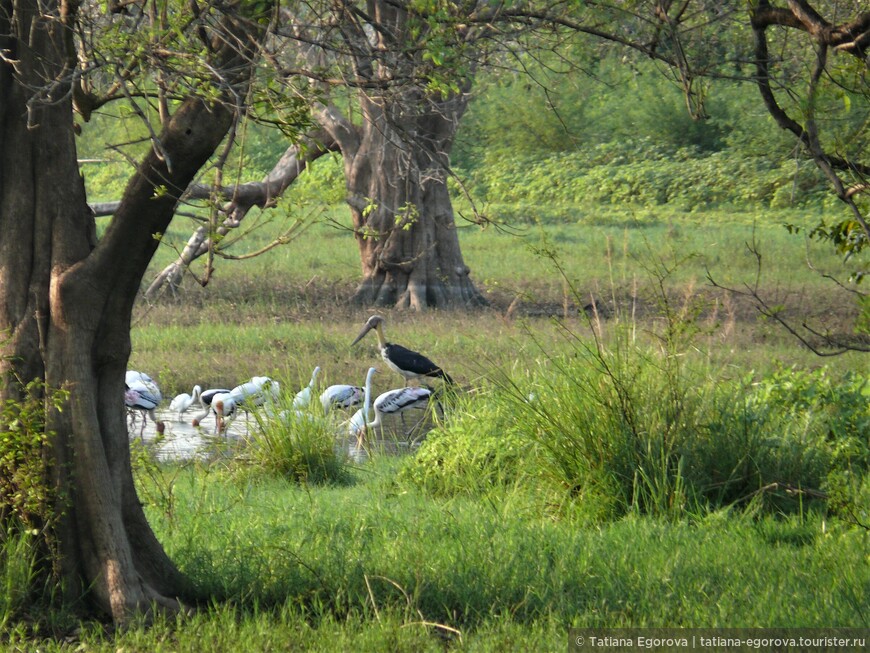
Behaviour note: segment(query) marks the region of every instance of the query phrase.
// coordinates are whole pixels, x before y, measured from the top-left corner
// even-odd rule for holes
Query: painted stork
[[[267,402],[276,400],[280,393],[280,386],[278,382],[264,376],[262,377],[254,377],[249,381],[237,386],[227,393],[216,395],[212,401],[212,407],[216,416],[216,428],[218,434],[225,432],[237,415],[237,409],[246,410],[260,406]],[[225,417],[229,419],[225,423]]]
[[[370,428],[380,426],[382,416],[386,414],[400,414],[404,427],[404,412],[409,410],[426,408],[434,395],[434,391],[430,387],[423,386],[421,387],[407,387],[390,390],[383,393],[376,398],[373,405],[375,416],[375,421],[369,424]]]
[[[372,378],[377,371],[375,367],[370,367],[367,373],[364,389],[363,407],[355,412],[348,422],[348,434],[357,439],[357,446],[362,446],[365,437],[365,433],[369,425],[368,416],[371,409],[371,384]]]
[[[433,396],[433,389],[425,387],[407,387],[390,390],[379,395],[372,404],[371,399],[371,380],[377,369],[370,367],[366,379],[363,408],[358,410],[352,417],[348,424],[348,433],[357,439],[357,446],[363,446],[366,435],[369,429],[374,429],[381,426],[383,416],[389,414],[403,414],[407,410],[425,408]],[[372,407],[374,411],[374,420],[369,421],[368,416]]]
[[[319,366],[314,368],[309,384],[297,393],[292,403],[292,407],[295,409],[305,409],[310,405],[313,391],[318,376],[322,369]]]
[[[326,388],[320,396],[320,400],[324,413],[328,413],[334,409],[348,409],[358,405],[364,401],[364,387],[345,384],[336,384]]]
[[[147,421],[146,416],[151,418],[156,426],[157,433],[162,434],[165,429],[164,423],[156,418],[155,410],[162,400],[162,395],[157,385],[149,375],[141,372],[130,370],[125,373],[125,387],[124,402],[127,409],[143,411],[143,421],[140,433],[140,439],[144,434],[144,429]]]
[[[404,377],[406,385],[410,380],[424,377],[443,378],[447,384],[453,384],[453,380],[444,370],[422,354],[415,352],[397,344],[387,342],[384,333],[384,317],[377,315],[373,315],[368,320],[359,334],[351,344],[352,346],[359,342],[370,330],[375,330],[378,340],[381,356],[390,368]]]
[[[229,393],[231,389],[219,388],[203,390],[199,396],[199,402],[202,410],[194,416],[192,420],[192,426],[197,427],[200,425],[201,421],[207,417],[212,410],[212,406],[213,400],[217,395]]]
[[[182,393],[175,396],[171,402],[169,407],[171,411],[177,411],[177,421],[182,422],[183,420],[183,415],[194,403],[198,401],[201,394],[201,386],[195,385],[190,394],[186,393]]]

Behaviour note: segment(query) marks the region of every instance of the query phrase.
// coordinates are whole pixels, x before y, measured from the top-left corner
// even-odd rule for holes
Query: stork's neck
[[[371,368],[367,374],[364,391],[363,416],[363,421],[365,424],[368,420],[369,413],[371,408],[371,388],[372,378],[374,374],[374,368]]]
[[[388,343],[387,342],[383,330],[382,324],[378,323],[375,328],[380,348],[382,349],[386,347]]]

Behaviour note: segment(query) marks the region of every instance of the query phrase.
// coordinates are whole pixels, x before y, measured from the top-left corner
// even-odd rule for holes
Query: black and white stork
[[[165,428],[164,423],[156,419],[155,410],[162,400],[162,395],[157,385],[149,375],[138,371],[128,370],[125,375],[125,387],[124,402],[127,409],[143,411],[143,422],[140,431],[140,438],[143,437],[145,425],[147,421],[146,416],[151,418],[155,424],[157,433],[162,434]]]
[[[405,425],[404,413],[409,410],[426,408],[434,395],[433,389],[426,386],[417,387],[411,386],[405,387],[387,391],[379,395],[374,401],[373,406],[375,414],[375,420],[369,426],[376,427],[381,424],[382,416],[388,414],[399,414],[404,428]]]
[[[275,401],[280,395],[280,384],[266,376],[254,377],[249,381],[234,388],[227,393],[216,395],[212,401],[212,407],[216,416],[216,433],[219,434],[226,431],[237,415],[237,408],[246,411],[263,405],[268,401]]]
[[[195,385],[190,394],[186,393],[182,393],[175,396],[171,402],[169,407],[171,411],[177,412],[177,421],[182,422],[183,420],[183,414],[199,399],[201,392],[201,386]]]
[[[364,401],[364,387],[345,384],[335,384],[328,387],[321,393],[320,400],[324,413],[328,413],[334,409],[348,409],[358,405]]]
[[[225,388],[212,388],[201,392],[199,396],[199,402],[202,410],[194,416],[191,423],[193,427],[198,427],[202,421],[204,419],[208,416],[212,409],[212,404],[213,400],[217,395],[229,393],[231,389]]]
[[[372,404],[371,399],[371,380],[377,369],[370,367],[366,379],[363,408],[354,414],[349,422],[349,434],[357,439],[357,446],[362,446],[369,429],[379,428],[382,424],[384,415],[393,414],[402,414],[408,410],[425,408],[432,398],[434,393],[432,389],[427,387],[407,387],[390,390],[379,395]],[[370,407],[374,410],[374,419],[370,422],[368,418]]]
[[[369,331],[374,330],[377,336],[381,355],[383,359],[390,368],[404,377],[406,385],[411,380],[425,377],[434,378],[441,378],[448,384],[453,384],[453,379],[439,366],[425,356],[400,345],[387,342],[384,333],[384,317],[377,315],[370,317],[357,337],[351,344],[352,347],[363,338]]]

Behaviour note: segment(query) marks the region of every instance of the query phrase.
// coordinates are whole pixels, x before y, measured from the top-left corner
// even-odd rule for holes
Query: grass
[[[724,365],[758,369],[768,368],[776,361],[810,367],[819,361],[800,347],[780,327],[760,321],[756,309],[746,301],[710,287],[705,280],[708,269],[720,283],[741,287],[755,281],[756,259],[746,250],[746,243],[757,239],[765,265],[760,287],[772,304],[782,304],[792,317],[821,317],[834,329],[850,333],[858,312],[852,297],[833,293],[830,282],[806,267],[808,255],[822,271],[837,272],[841,261],[823,245],[809,244],[785,231],[781,223],[815,224],[819,216],[805,212],[769,212],[763,216],[718,212],[704,213],[600,211],[592,221],[588,216],[526,229],[519,237],[503,231],[460,226],[464,256],[479,287],[492,303],[493,311],[470,316],[439,312],[429,315],[395,314],[387,309],[388,335],[401,343],[423,349],[439,363],[470,383],[478,374],[468,360],[522,360],[529,351],[526,324],[553,343],[551,316],[576,321],[576,329],[584,328],[576,310],[594,296],[620,314],[624,321],[649,318],[657,310],[656,289],[648,269],[652,260],[679,261],[669,281],[675,300],[703,301],[710,355]],[[323,367],[333,382],[360,382],[371,359],[371,343],[363,342],[352,351],[347,345],[371,311],[346,306],[359,274],[357,250],[351,234],[333,225],[347,223],[347,211],[336,207],[323,214],[331,221],[314,223],[300,239],[252,260],[221,262],[207,289],[187,282],[182,299],[138,306],[134,322],[132,366],[146,369],[161,381],[167,395],[187,391],[194,383],[231,386],[256,374],[270,374],[301,387],[315,365]],[[277,225],[268,224],[251,232],[250,250],[264,246]],[[844,356],[828,363],[841,369],[858,368],[860,356]],[[169,245],[161,248],[151,270],[160,270],[174,255]],[[183,242],[188,232],[176,226],[166,241]],[[564,279],[554,273],[553,256],[564,269]],[[566,280],[576,289],[577,298],[569,291]]]
[[[728,284],[753,280],[753,259],[743,255],[755,221],[726,214],[566,214],[566,220],[530,228],[521,239],[496,230],[462,229],[463,253],[493,308],[473,314],[434,310],[426,315],[384,310],[389,338],[423,351],[457,378],[463,394],[452,420],[413,456],[374,455],[358,465],[334,451],[331,428],[312,421],[264,431],[235,457],[171,466],[149,459],[146,450],[135,458],[138,487],[155,532],[204,599],[194,614],[108,631],[95,622],[81,624],[68,644],[55,631],[67,635],[75,626],[70,616],[11,621],[5,642],[14,650],[203,651],[203,641],[211,650],[541,650],[564,648],[569,627],[868,627],[867,450],[858,437],[839,437],[860,422],[837,421],[848,395],[858,417],[863,385],[847,395],[838,383],[841,373],[865,368],[859,353],[830,360],[821,383],[800,385],[820,362],[779,329],[758,319],[752,308],[705,285],[706,266]],[[348,232],[317,223],[301,240],[252,261],[223,262],[207,289],[187,283],[182,298],[137,305],[130,365],[156,376],[168,397],[193,385],[230,387],[257,374],[280,380],[289,401],[318,365],[324,369],[320,384],[361,382],[370,364],[383,367],[371,337],[349,348],[370,310],[346,307],[358,275],[356,248]],[[679,510],[654,510],[757,445],[775,472],[811,445],[831,454],[846,511],[822,502],[768,502],[754,479],[740,492],[748,498],[680,502]],[[774,268],[765,271],[763,287],[801,314],[820,311],[850,330],[857,310],[849,301],[831,298],[828,282],[807,271],[805,244],[772,223],[780,219],[813,221],[815,216],[784,214],[754,225]],[[632,437],[675,432],[698,448],[678,450],[687,462],[674,464],[676,449],[665,447],[657,471],[654,464],[607,472],[617,430],[606,380],[637,382],[626,399],[643,418]],[[729,431],[741,413],[749,423],[755,387],[761,401],[796,410],[771,417],[767,428],[784,432]],[[601,375],[600,360],[579,355],[593,334],[623,357],[620,374]],[[664,298],[679,316],[669,326],[691,327],[678,348],[666,346],[660,309]],[[631,490],[611,493],[637,509],[608,509],[608,474],[647,490],[643,502]],[[530,391],[566,407],[560,418],[520,410]],[[682,422],[661,398],[677,389],[695,403]],[[609,309],[601,323],[587,320],[582,305],[591,292]],[[399,383],[390,372],[375,376],[375,394]],[[254,250],[267,241],[269,224],[254,232]],[[780,456],[773,440],[788,440],[792,457]],[[15,578],[22,570],[4,562],[0,578]],[[838,261],[824,250],[813,255],[836,268]],[[665,277],[655,263],[680,261]],[[154,271],[172,259],[162,247]]]
[[[39,650],[138,651],[195,651],[205,644],[213,651],[328,650],[350,646],[360,650],[443,650],[443,646],[468,651],[521,650],[549,651],[563,648],[569,627],[749,627],[762,625],[790,628],[868,625],[867,592],[870,581],[866,533],[832,524],[816,513],[757,519],[748,514],[717,512],[697,520],[674,522],[632,517],[590,529],[568,519],[554,520],[535,511],[521,493],[507,493],[499,503],[477,501],[468,497],[438,498],[394,483],[399,460],[379,457],[356,469],[352,486],[303,486],[272,478],[239,482],[217,468],[173,470],[173,510],[148,503],[149,518],[171,556],[211,600],[194,615],[109,633],[95,623],[85,624],[69,645],[53,640],[23,639],[24,631],[11,631],[13,646],[38,643]]]
[[[827,531],[823,520],[815,515],[757,521],[715,513],[696,523],[668,523],[647,519],[627,519],[596,529],[580,528],[569,520],[554,521],[531,510],[521,495],[510,496],[499,506],[464,498],[440,499],[393,484],[395,461],[379,459],[357,472],[357,483],[349,487],[304,487],[268,479],[241,487],[212,476],[191,475],[176,484],[180,505],[171,523],[152,511],[151,520],[173,557],[205,592],[243,606],[254,598],[261,607],[295,605],[300,609],[342,618],[350,614],[369,615],[384,609],[466,630],[506,616],[522,624],[551,620],[578,626],[667,624],[681,626],[748,626],[761,623],[788,626],[867,624],[866,595],[870,572],[861,562],[866,553],[867,534],[850,530]],[[799,606],[781,598],[802,596],[807,583],[818,589]],[[175,528],[175,523],[190,524],[192,533]]]

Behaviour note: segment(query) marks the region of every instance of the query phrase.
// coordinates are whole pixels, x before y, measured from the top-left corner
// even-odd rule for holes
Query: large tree
[[[119,621],[155,606],[173,610],[190,589],[152,533],[134,489],[124,405],[124,374],[131,349],[130,330],[132,309],[142,277],[185,189],[227,134],[246,95],[252,61],[270,15],[269,2],[231,2],[220,8],[165,3],[160,12],[142,11],[138,4],[113,5],[106,14],[95,6],[51,0],[0,0],[0,275],[0,400],[19,400],[32,380],[69,393],[61,404],[46,402],[44,464],[44,481],[54,500],[50,510],[28,515],[11,491],[2,495],[2,530],[14,521],[41,524],[52,547],[43,571],[56,575],[66,599],[87,595],[89,604]],[[72,97],[85,117],[114,97],[124,97],[146,114],[151,93],[156,100],[149,148],[138,162],[108,228],[99,240],[77,165]],[[152,64],[183,61],[195,41],[200,66],[184,65],[183,75]],[[11,438],[3,438],[4,447],[16,446]]]
[[[360,255],[363,278],[353,299],[359,304],[416,308],[483,305],[485,301],[475,286],[461,252],[447,180],[450,174],[449,156],[459,122],[467,106],[469,88],[479,49],[471,46],[487,31],[462,22],[488,3],[472,2],[461,6],[448,2],[415,3],[374,0],[367,2],[326,3],[322,7],[285,11],[276,31],[273,61],[280,75],[295,81],[302,70],[308,82],[316,86],[322,98],[311,114],[317,127],[300,142],[292,145],[265,180],[221,190],[229,202],[223,207],[224,221],[218,228],[200,227],[177,259],[160,274],[147,290],[151,295],[165,283],[176,287],[185,266],[214,246],[216,239],[240,223],[252,206],[266,206],[288,187],[312,160],[327,151],[339,151],[343,157],[347,198]],[[210,192],[201,188],[192,197]]]
[[[516,48],[525,52],[552,47],[564,37],[555,29],[565,9],[560,3],[541,3],[551,11],[533,12],[529,3],[426,1],[350,0],[284,11],[275,31],[275,53],[270,59],[281,76],[295,80],[304,77],[322,96],[311,114],[316,127],[304,140],[303,147],[293,144],[265,180],[219,189],[228,202],[221,208],[226,219],[218,227],[199,227],[175,262],[164,269],[147,289],[150,296],[165,284],[176,288],[184,268],[201,255],[214,250],[228,230],[236,228],[252,206],[267,206],[289,187],[311,160],[329,150],[342,154],[347,201],[360,255],[362,278],[353,299],[356,303],[423,310],[428,307],[476,307],[485,303],[462,256],[448,183],[451,173],[450,154],[461,119],[470,101],[472,82],[480,66],[498,53],[503,57]],[[191,197],[210,193],[201,187]]]
[[[763,105],[779,126],[793,133],[825,175],[851,215],[813,232],[850,252],[860,251],[868,236],[866,214],[857,198],[866,191],[866,170],[860,136],[847,143],[837,138],[837,121],[826,119],[833,108],[821,100],[838,84],[852,94],[866,84],[867,12],[847,13],[836,3],[781,2],[725,3],[702,0],[567,4],[556,2],[399,3],[376,0],[364,3],[338,2],[305,21],[300,14],[286,14],[278,31],[303,45],[288,50],[304,54],[285,66],[327,86],[336,80],[356,94],[357,121],[337,108],[349,103],[328,103],[317,115],[323,147],[306,151],[315,155],[334,148],[342,150],[348,196],[361,257],[363,278],[355,297],[358,302],[419,307],[480,301],[461,256],[445,180],[449,172],[449,151],[469,98],[468,90],[478,65],[499,53],[498,63],[505,66],[505,54],[531,55],[573,32],[663,62],[684,94],[689,115],[703,121],[712,78],[727,77],[757,84]],[[251,205],[265,205],[289,186],[307,160],[288,167],[286,155],[270,176],[270,183],[228,189],[227,218],[218,234],[235,227]],[[167,279],[177,285],[185,265],[210,249],[209,230],[200,229],[183,253],[148,289],[151,294]],[[778,43],[774,51],[767,46],[771,38]]]

